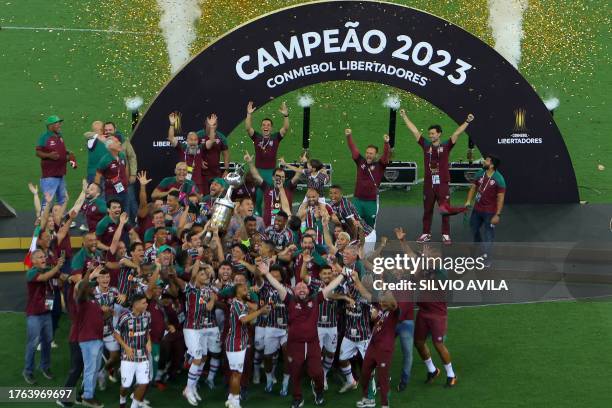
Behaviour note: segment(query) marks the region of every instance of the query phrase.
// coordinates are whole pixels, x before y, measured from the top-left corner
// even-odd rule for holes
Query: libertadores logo
[[[498,145],[501,144],[542,144],[543,142],[541,137],[532,137],[527,126],[527,110],[520,107],[514,110],[514,125],[513,132],[507,138],[498,138],[497,141]]]

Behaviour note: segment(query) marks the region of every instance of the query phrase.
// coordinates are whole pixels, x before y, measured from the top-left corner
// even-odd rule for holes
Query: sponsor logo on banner
[[[512,144],[542,144],[543,142],[542,137],[533,137],[529,132],[526,122],[527,111],[523,108],[517,108],[514,112],[515,119],[515,123],[513,133],[508,136],[510,137],[502,138],[497,138],[497,145]]]

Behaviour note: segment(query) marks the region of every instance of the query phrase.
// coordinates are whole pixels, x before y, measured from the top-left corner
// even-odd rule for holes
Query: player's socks
[[[268,386],[272,386],[274,382],[274,375],[273,371],[271,372],[266,372],[266,378],[267,384]]]
[[[278,352],[273,355],[273,360],[272,373],[276,373],[277,364],[278,364],[279,353]],[[274,383],[276,383],[276,379],[274,376]]]
[[[287,388],[289,383],[290,378],[290,374],[284,374],[283,377],[283,385],[282,383],[283,388]]]
[[[346,381],[348,384],[352,384],[355,381],[353,376],[352,373],[351,365],[350,364],[346,367],[341,367],[341,371],[342,373],[345,377]]]
[[[208,379],[209,381],[213,381],[220,366],[220,360],[217,358],[212,357],[210,361],[209,368]]]
[[[126,404],[127,400],[127,396],[120,396],[120,404]]]
[[[436,368],[431,358],[431,356],[429,359],[425,360],[424,361],[425,364],[429,373],[434,373],[436,370]]]
[[[195,389],[197,383],[199,379],[199,374],[201,374],[201,369],[199,365],[191,364],[190,368],[189,368],[187,384],[188,388],[193,389]]]
[[[447,377],[455,377],[455,374],[452,367],[452,363],[447,363],[449,364],[445,364],[444,367],[446,371],[447,375]]]
[[[140,402],[135,399],[132,399],[132,402],[130,408],[139,408],[141,406]]]
[[[327,375],[333,364],[334,357],[332,356],[325,355],[323,360],[323,364],[324,377],[327,377]]]
[[[263,350],[257,349],[255,349],[253,358],[253,362],[254,372],[253,370],[254,383],[257,384],[259,383],[261,368],[263,354]]]

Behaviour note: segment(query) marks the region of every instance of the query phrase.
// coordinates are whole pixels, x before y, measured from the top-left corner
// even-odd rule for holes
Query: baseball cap
[[[45,122],[46,125],[51,125],[59,122],[63,122],[63,119],[56,115],[52,115],[48,117]]]
[[[158,252],[162,253],[163,252],[168,251],[168,250],[172,252],[172,254],[175,254],[175,249],[168,245],[163,245],[159,248]]]

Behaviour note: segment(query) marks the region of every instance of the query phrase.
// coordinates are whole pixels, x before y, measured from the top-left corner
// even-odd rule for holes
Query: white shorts
[[[204,336],[204,329],[183,329],[184,340],[187,350],[189,354],[193,359],[200,360],[206,353],[206,340]]]
[[[255,350],[264,350],[265,346],[265,341],[264,343],[265,335],[265,327],[256,326],[255,329],[254,342],[254,346]]]
[[[339,360],[345,361],[350,359],[355,356],[358,351],[361,355],[363,359],[364,357],[370,340],[365,340],[357,342],[352,341],[346,337],[344,337],[341,344]]]
[[[122,360],[120,365],[121,381],[121,387],[126,388],[132,387],[133,382],[135,376],[136,379],[136,384],[148,384],[150,379],[150,361],[137,362],[127,361]]]
[[[270,327],[266,327],[264,330],[264,355],[270,355],[276,353],[280,349],[282,345],[286,344],[288,336],[287,334],[287,330],[278,328]]]
[[[120,350],[120,348],[119,344],[113,336],[112,333],[111,335],[105,336],[103,339],[104,345],[106,349],[110,352],[115,352]]]
[[[204,329],[205,346],[205,350],[203,355],[206,355],[210,353],[217,353],[221,352],[220,332],[218,327],[217,326],[213,327]]]
[[[321,351],[325,350],[328,352],[335,353],[337,348],[337,343],[338,339],[337,332],[337,327],[317,327],[318,334]]]
[[[228,359],[229,367],[231,371],[236,371],[242,373],[243,371],[245,357],[246,353],[246,349],[242,350],[233,352],[226,351],[227,359]]]

